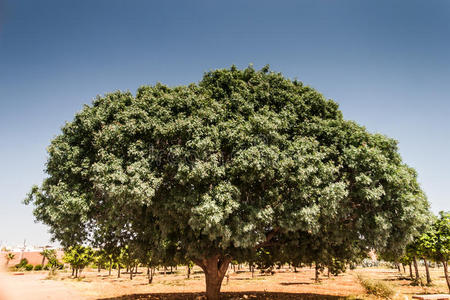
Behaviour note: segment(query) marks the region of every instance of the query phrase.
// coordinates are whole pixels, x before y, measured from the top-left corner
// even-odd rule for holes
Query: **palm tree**
[[[45,249],[39,254],[41,254],[43,258],[42,261],[42,266],[44,266],[45,259],[46,259],[50,262],[51,260],[55,258],[56,260],[56,251],[53,249]]]
[[[14,254],[10,252],[6,254],[5,253],[6,263],[6,267],[8,266],[9,262],[15,258],[15,254]]]

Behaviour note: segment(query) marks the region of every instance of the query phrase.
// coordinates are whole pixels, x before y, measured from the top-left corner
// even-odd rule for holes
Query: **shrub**
[[[37,271],[39,271],[43,269],[42,265],[40,264],[38,264],[34,266],[34,270]]]
[[[20,263],[16,264],[15,267],[17,269],[21,269],[26,267],[27,264],[28,266],[28,260],[26,258],[22,258],[24,259],[21,259]]]
[[[335,276],[339,275],[341,273],[345,273],[346,269],[347,266],[345,261],[340,260],[336,259],[332,259],[332,260],[328,265],[327,267],[331,274],[332,274]]]
[[[383,281],[375,280],[364,278],[358,274],[358,278],[362,285],[366,291],[367,294],[375,295],[375,296],[387,299],[391,298],[394,294],[394,290],[392,286]]]
[[[32,271],[34,267],[34,266],[30,264],[26,264],[25,266],[25,270],[28,271]]]
[[[44,270],[51,271],[51,273],[55,273],[57,269],[58,270],[63,270],[65,265],[57,261],[52,261],[54,262],[48,263],[41,268]]]

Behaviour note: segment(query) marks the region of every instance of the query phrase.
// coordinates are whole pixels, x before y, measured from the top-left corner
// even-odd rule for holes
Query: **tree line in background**
[[[357,261],[370,251],[400,253],[421,232],[430,219],[429,204],[417,181],[417,173],[401,160],[396,141],[380,134],[373,134],[354,122],[345,120],[336,103],[299,81],[288,79],[266,67],[258,71],[251,67],[241,70],[234,67],[208,72],[198,84],[170,87],[160,84],[139,87],[136,95],[120,91],[96,98],[91,105],[86,105],[48,146],[47,177],[40,186],[34,186],[25,202],[33,204],[36,219],[48,225],[54,238],[67,248],[88,244],[101,249],[116,259],[126,251],[128,257],[148,266],[193,263],[201,267],[205,275],[207,299],[218,300],[222,282],[230,263],[234,261],[267,267],[274,263],[315,264],[318,273],[326,267],[337,274],[345,264]]]

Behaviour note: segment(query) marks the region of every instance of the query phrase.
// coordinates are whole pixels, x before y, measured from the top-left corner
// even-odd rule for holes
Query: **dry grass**
[[[358,274],[358,278],[361,284],[364,288],[365,289],[367,294],[372,295],[385,299],[389,299],[393,297],[395,293],[395,291],[391,284],[385,281],[381,280],[377,280],[365,278],[362,274]]]

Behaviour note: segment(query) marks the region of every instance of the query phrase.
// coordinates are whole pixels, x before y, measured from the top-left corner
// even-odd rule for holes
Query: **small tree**
[[[15,254],[14,254],[10,252],[5,254],[6,264],[6,268],[9,264],[9,262],[15,258]]]
[[[432,247],[433,245],[429,241],[429,235],[428,235],[432,229],[433,228],[428,228],[424,234],[423,234],[418,238],[417,238],[415,242],[417,245],[416,250],[417,248],[417,253],[421,256],[424,262],[425,268],[426,273],[427,285],[431,285],[432,281],[429,269],[429,259],[434,260],[433,256],[434,256]],[[437,221],[435,220],[434,219],[433,223]]]
[[[64,255],[63,260],[67,263],[69,263],[73,270],[75,278],[77,278],[80,272],[93,261],[94,257],[94,252],[92,248],[78,245],[74,246],[68,248]]]
[[[404,266],[407,265],[409,266],[409,273],[411,280],[414,280],[414,278],[411,263],[412,265],[412,258],[410,257],[406,254],[405,254],[399,258],[399,260]]]
[[[427,255],[436,261],[443,264],[444,273],[447,285],[450,292],[450,281],[448,271],[448,262],[450,258],[450,212],[440,212],[438,218],[434,222],[431,229],[421,237],[421,242],[423,249],[427,249],[426,250]]]
[[[406,253],[411,259],[415,272],[415,280],[417,284],[422,284],[419,271],[417,258],[421,256],[420,254],[419,245],[417,240],[415,240],[406,247]]]
[[[41,265],[44,266],[45,264],[45,258],[50,264],[50,261],[56,262],[54,261],[57,260],[57,256],[56,251],[55,249],[45,249],[39,253],[43,256]]]
[[[194,263],[192,261],[188,261],[186,264],[187,269],[187,273],[186,275],[187,279],[190,279],[191,272],[193,267],[194,267]]]
[[[56,270],[62,268],[63,268],[63,264],[58,261],[57,254],[56,250],[52,249],[46,252],[46,257],[48,261],[47,266],[47,267],[50,271],[50,275],[51,275],[55,274]]]
[[[129,273],[129,277],[131,281],[133,279],[133,275],[134,269],[137,266],[138,262],[137,258],[138,256],[138,250],[137,248],[132,246],[133,245],[126,245],[123,249],[123,251],[121,257],[121,262],[125,264]]]
[[[261,273],[267,273],[272,274],[273,269],[276,262],[276,257],[275,259],[274,255],[277,251],[274,250],[276,249],[261,248],[256,251],[255,259],[254,257],[254,262]]]
[[[24,269],[27,264],[28,266],[28,260],[26,258],[22,258],[19,263],[15,265],[15,268],[18,269]]]

